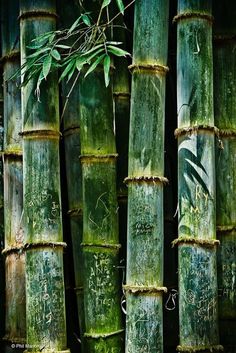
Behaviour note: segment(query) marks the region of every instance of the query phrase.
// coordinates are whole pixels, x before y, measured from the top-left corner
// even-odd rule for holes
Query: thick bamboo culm
[[[27,327],[27,343],[35,352],[48,351],[68,353],[66,339],[65,303],[64,292],[63,259],[63,249],[65,245],[63,241],[61,218],[61,209],[59,155],[59,100],[57,74],[51,74],[41,86],[40,103],[35,94],[36,79],[31,80],[22,90],[23,136],[23,161],[24,191],[23,195],[24,209],[24,230],[25,240],[24,249],[26,256],[26,299],[27,313],[26,317]],[[43,33],[55,30],[57,17],[55,9],[56,2],[52,0],[37,2],[29,0],[20,0],[20,11],[21,63],[23,64],[30,51],[28,47],[32,39]]]
[[[83,227],[82,198],[82,177],[81,162],[79,157],[81,153],[80,142],[80,117],[79,94],[79,83],[78,80],[73,89],[72,87],[77,76],[74,76],[69,83],[62,82],[62,88],[61,86],[62,98],[63,125],[63,133],[65,153],[65,159],[68,201],[68,210],[67,214],[69,218],[72,245],[73,249],[73,256],[75,279],[75,292],[77,300],[79,327],[81,345],[80,349],[82,353],[84,352],[84,340],[83,335],[85,330],[84,325],[83,272],[82,249],[81,247]],[[79,8],[76,6],[74,1],[68,1],[64,5],[62,0],[60,8],[58,8],[58,13],[60,17],[60,22],[64,28],[69,28],[79,15]]]
[[[126,181],[128,185],[128,227],[126,284],[124,288],[126,295],[127,314],[126,321],[126,352],[134,353],[148,352],[146,353],[163,352],[163,333],[162,302],[163,292],[167,290],[163,286],[163,184],[168,181],[164,176],[164,128],[165,106],[165,77],[168,70],[166,66],[167,58],[168,26],[169,3],[165,0],[142,0],[135,3],[134,35],[133,52],[133,62],[130,68],[132,72],[131,105],[128,177]]]
[[[219,130],[219,136],[220,142],[216,146],[216,193],[217,197],[216,212],[217,236],[221,245],[218,252],[218,275],[219,297],[219,323],[221,343],[224,345],[224,351],[227,353],[235,352],[236,342],[236,283],[235,279],[236,273],[236,215],[235,211],[236,201],[236,174],[235,170],[236,148],[236,58],[235,54],[236,48],[236,24],[235,20],[236,12],[236,3],[229,0],[223,3],[219,0],[213,1],[213,14],[215,19],[214,34],[214,102],[215,124]]]
[[[179,215],[178,238],[174,243],[178,244],[179,250],[179,309],[180,331],[180,343],[176,350],[183,352],[196,352],[200,351],[211,352],[224,349],[219,345],[217,301],[218,297],[216,259],[216,248],[218,244],[216,240],[215,207],[215,137],[214,133],[218,130],[214,127],[213,98],[213,68],[212,45],[212,24],[213,20],[210,0],[204,1],[178,0],[178,14],[174,19],[177,24],[177,90],[178,128],[175,133],[178,138],[178,193]]]
[[[123,349],[123,329],[121,319],[119,272],[118,266],[119,262],[118,213],[116,187],[116,157],[115,140],[113,126],[113,108],[111,83],[106,89],[104,82],[104,74],[99,66],[94,72],[80,82],[80,113],[81,151],[83,194],[83,238],[84,280],[85,338],[88,352],[113,352],[121,353]],[[101,7],[102,1],[86,1],[86,11],[96,14]]]
[[[4,187],[4,199],[5,247],[3,251],[5,258],[6,301],[5,312],[5,351],[11,350],[11,345],[16,343],[25,344],[25,328],[26,330],[25,313],[25,255],[20,251],[23,245],[22,215],[23,205],[23,187],[22,164],[22,139],[19,134],[22,128],[21,109],[21,97],[19,89],[14,81],[6,81],[20,68],[19,35],[19,23],[17,19],[19,12],[19,1],[12,0],[8,7],[1,5],[2,19],[2,57],[4,81]]]

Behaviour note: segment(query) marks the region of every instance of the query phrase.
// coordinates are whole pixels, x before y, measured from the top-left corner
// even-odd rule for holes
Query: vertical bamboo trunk
[[[215,115],[215,123],[219,130],[221,144],[216,146],[216,164],[217,206],[216,210],[217,236],[220,241],[221,245],[218,252],[218,274],[219,296],[219,304],[220,336],[226,352],[236,352],[236,339],[235,335],[236,329],[236,229],[236,216],[235,212],[236,200],[235,194],[236,190],[235,157],[236,159],[236,59],[235,55],[236,45],[236,25],[235,21],[236,11],[236,6],[235,2],[228,1],[223,4],[219,1],[214,1],[213,14],[215,18],[214,49],[214,83]]]
[[[180,326],[180,344],[177,349],[182,352],[196,352],[200,351],[209,352],[221,350],[223,346],[219,346],[218,327],[217,295],[216,247],[218,243],[216,239],[215,208],[215,170],[214,163],[215,155],[214,134],[217,130],[214,126],[213,101],[212,33],[212,25],[211,0],[204,1],[178,0],[178,14],[175,18],[177,25],[177,83],[178,127],[176,131],[178,142],[179,183],[178,187],[179,207],[179,236],[176,242],[179,246],[179,304]]]
[[[64,296],[63,257],[63,248],[66,244],[62,242],[61,205],[59,163],[59,112],[57,78],[56,74],[52,74],[41,87],[40,103],[35,97],[35,79],[30,81],[22,90],[23,135],[24,166],[23,170],[24,182],[24,221],[25,243],[24,248],[26,255],[26,268],[27,344],[33,347],[32,351],[39,352],[50,351],[68,353],[66,346],[65,302]],[[20,0],[20,7],[21,48],[22,64],[29,51],[27,47],[33,38],[45,32],[55,30],[56,21],[55,0],[46,0],[42,2],[37,2],[29,0]]]
[[[21,130],[22,119],[21,118],[21,98],[19,89],[14,81],[4,82],[4,124],[5,128],[4,139],[4,198],[5,212],[4,216],[5,230],[5,248],[3,251],[5,257],[6,297],[6,306],[5,329],[6,350],[11,351],[11,344],[25,344],[25,256],[20,250],[23,245],[22,216],[22,195],[23,191],[22,178],[22,140],[19,134]],[[15,1],[11,0],[8,5],[2,3],[2,45],[4,80],[6,80],[14,74],[20,67],[19,36],[19,24],[17,20],[19,12],[19,1]]]
[[[119,238],[121,243],[120,262],[122,281],[124,281],[126,252],[127,242],[127,187],[124,182],[124,180],[128,172],[128,149],[129,131],[130,109],[130,77],[128,69],[128,63],[126,58],[116,57],[114,59],[115,71],[114,69],[113,91],[115,118],[115,128],[116,146],[118,155],[117,164],[117,193],[119,212]],[[123,43],[122,48],[126,51],[126,32],[124,28],[118,28],[120,27],[114,29],[114,40],[119,41]],[[123,26],[123,17],[119,16],[116,26]]]
[[[116,157],[115,140],[113,126],[113,109],[111,85],[105,89],[103,69],[99,68],[80,82],[81,143],[82,180],[83,186],[83,244],[84,270],[84,297],[85,325],[86,331],[85,336],[88,352],[114,352],[121,353],[123,349],[123,331],[121,319],[119,274],[118,267],[118,254],[120,246],[118,242],[118,225],[116,183]],[[89,2],[88,0],[86,10],[96,14],[101,5],[101,1]]]
[[[5,329],[4,321],[5,315],[4,305],[5,299],[5,287],[4,262],[4,258],[2,254],[2,251],[4,247],[4,201],[3,178],[3,141],[4,137],[3,116],[3,73],[2,64],[0,64],[0,249],[1,253],[0,258],[0,284],[1,282],[0,291],[0,320],[2,324],[0,326],[0,337],[4,337]],[[2,57],[2,50],[1,55]]]
[[[128,186],[128,208],[127,275],[126,281],[127,315],[126,352],[133,353],[145,352],[150,353],[163,352],[162,293],[167,290],[163,286],[163,184],[167,181],[164,177],[164,127],[165,105],[165,82],[167,55],[168,21],[169,3],[165,0],[142,0],[135,3],[134,37],[133,50],[131,103],[130,137],[129,148],[129,175],[126,179]]]
[[[83,230],[82,226],[83,222],[82,207],[82,178],[81,163],[79,157],[81,153],[80,142],[80,128],[79,83],[77,83],[72,91],[71,90],[75,77],[75,76],[71,79],[71,83],[67,83],[63,82],[62,87],[62,99],[63,109],[65,108],[63,119],[63,132],[65,151],[65,157],[66,173],[68,196],[68,214],[70,225],[70,229],[73,251],[73,255],[75,278],[75,291],[77,300],[77,304],[79,324],[81,345],[81,352],[84,352],[84,342],[83,335],[85,331],[84,325],[83,282],[82,249],[81,247]],[[79,8],[74,1],[70,1],[65,4],[61,4],[59,11],[60,18],[63,28],[69,28],[79,15]],[[67,100],[67,97],[70,94]]]

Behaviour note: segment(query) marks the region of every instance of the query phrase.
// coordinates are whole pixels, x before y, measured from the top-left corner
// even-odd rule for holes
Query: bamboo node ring
[[[144,183],[142,182],[151,183],[159,183],[165,185],[169,183],[169,180],[166,178],[162,176],[144,176],[130,177],[132,176],[124,178],[124,182],[125,184],[134,183]]]
[[[184,12],[177,15],[173,18],[173,23],[176,23],[180,21],[181,20],[183,20],[191,18],[195,18],[204,19],[211,23],[211,25],[214,21],[214,17],[212,15],[202,12]]]
[[[132,73],[136,71],[149,71],[158,72],[163,74],[167,74],[165,73],[169,72],[169,67],[159,64],[131,64],[133,65],[129,65],[128,68],[130,71]]]
[[[99,334],[93,333],[84,333],[84,337],[87,338],[95,339],[106,338],[112,336],[122,334],[125,330],[123,329],[121,329],[119,330],[107,333],[97,333]]]
[[[48,242],[40,241],[42,242],[29,243],[25,243],[23,247],[23,249],[24,251],[37,248],[44,247],[42,248],[53,247],[51,248],[59,247],[66,248],[67,246],[68,245],[64,242]]]
[[[183,135],[190,135],[196,133],[200,130],[204,130],[207,131],[212,132],[218,137],[219,137],[220,131],[216,126],[202,125],[196,125],[194,126],[185,127],[181,128],[177,128],[174,133],[174,135],[176,138]]]
[[[191,243],[202,246],[209,247],[213,247],[219,245],[220,245],[220,241],[215,239],[203,239],[191,237],[186,236],[182,236],[171,242],[173,248],[176,244],[177,245],[185,243]]]
[[[212,352],[219,351],[223,351],[224,349],[222,345],[203,346],[198,346],[194,347],[190,346],[186,346],[178,345],[176,350],[179,352],[189,352],[193,353],[198,352],[203,352],[208,351]]]
[[[89,247],[102,248],[106,248],[113,249],[117,250],[121,248],[121,244],[117,244],[99,243],[101,244],[93,243],[81,243],[80,245],[83,247]]]
[[[123,285],[122,287],[125,292],[136,293],[159,293],[163,292],[167,293],[168,289],[165,287],[148,286],[132,285]]]

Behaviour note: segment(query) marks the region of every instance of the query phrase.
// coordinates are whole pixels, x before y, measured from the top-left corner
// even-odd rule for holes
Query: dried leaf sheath
[[[127,275],[125,288],[127,301],[126,338],[126,346],[127,352],[132,353],[146,352],[151,353],[163,351],[162,293],[165,289],[163,285],[163,185],[165,181],[164,174],[164,127],[165,105],[165,81],[167,54],[168,24],[168,16],[169,8],[168,1],[152,1],[139,1],[135,3],[134,41],[133,50],[131,105],[129,155],[128,199],[128,228],[127,251]]]
[[[35,79],[31,80],[22,90],[23,133],[24,168],[23,172],[24,180],[24,219],[26,266],[27,339],[27,343],[34,346],[35,351],[52,350],[56,352],[69,352],[66,347],[65,307],[64,294],[63,261],[63,249],[64,245],[62,235],[59,164],[59,113],[57,76],[53,73],[41,86],[40,102],[38,102],[35,93]],[[29,0],[21,0],[20,5],[21,49],[22,65],[29,51],[27,47],[32,39],[41,34],[55,29],[56,20],[55,7],[55,1],[51,0],[36,3]]]
[[[179,290],[180,344],[176,349],[187,352],[203,350],[207,352],[220,350],[218,332],[216,254],[215,196],[214,139],[213,88],[212,46],[212,28],[211,1],[204,2],[187,0],[178,0],[178,14],[175,18],[177,25],[177,81],[178,113],[178,157],[179,183],[178,187],[179,217],[179,237],[177,241],[179,248]]]
[[[218,269],[220,336],[226,352],[234,352],[236,345],[236,284],[235,280],[236,272],[236,217],[235,213],[236,199],[235,195],[236,189],[235,161],[236,155],[236,59],[235,55],[236,45],[235,37],[236,33],[235,17],[236,15],[236,6],[234,2],[227,1],[224,5],[219,1],[214,1],[213,6],[213,14],[215,18],[214,37],[214,90],[215,124],[219,129],[219,133],[221,144],[216,146],[216,173],[217,196],[216,213],[217,237],[220,241],[221,245],[218,251]]]
[[[22,140],[19,134],[22,128],[21,109],[21,98],[20,91],[16,85],[15,81],[6,81],[20,68],[19,37],[19,24],[17,20],[19,9],[19,1],[12,1],[10,7],[6,7],[2,2],[1,8],[2,12],[2,48],[4,80],[4,175],[4,200],[5,210],[4,215],[5,237],[5,247],[4,251],[5,257],[6,304],[5,323],[5,330],[6,350],[14,342],[25,343],[26,328],[25,315],[25,255],[18,250],[23,246],[22,215],[23,190],[22,161]]]

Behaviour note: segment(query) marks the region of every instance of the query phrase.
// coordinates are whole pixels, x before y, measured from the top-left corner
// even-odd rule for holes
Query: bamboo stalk
[[[84,314],[83,272],[82,251],[81,245],[82,241],[83,224],[82,203],[82,178],[81,163],[79,157],[81,153],[80,142],[80,128],[79,83],[77,82],[73,90],[71,90],[74,82],[75,77],[71,79],[71,83],[67,83],[63,82],[62,87],[62,101],[64,114],[63,119],[63,135],[64,139],[66,174],[68,194],[68,214],[70,225],[70,230],[72,242],[75,279],[75,292],[77,300],[77,304],[81,345],[81,352],[84,352],[84,339],[83,335],[85,331]],[[73,0],[65,4],[61,5],[59,10],[60,20],[63,28],[69,28],[79,15],[79,8]]]
[[[163,185],[167,180],[163,177],[164,169],[164,126],[165,104],[165,75],[168,70],[166,66],[167,56],[168,20],[169,5],[168,1],[156,0],[147,1],[143,0],[135,3],[134,32],[132,75],[130,135],[129,150],[129,176],[126,180],[128,184],[128,228],[127,251],[127,277],[126,281],[127,313],[126,351],[131,353],[144,352],[152,353],[163,352],[162,293],[167,290],[163,286]]]
[[[176,242],[179,246],[179,304],[180,326],[180,344],[176,349],[181,352],[196,352],[200,351],[209,352],[216,351],[224,349],[219,344],[218,327],[217,294],[216,247],[218,243],[216,239],[215,208],[215,169],[214,164],[215,156],[214,133],[218,132],[214,125],[213,102],[212,30],[212,24],[211,1],[178,0],[178,13],[175,19],[177,23],[177,94],[178,116],[178,128],[175,133],[178,138],[178,173],[179,183],[178,187],[179,209],[179,236]]]
[[[5,349],[8,351],[13,343],[24,344],[26,335],[25,308],[25,255],[19,251],[23,244],[22,217],[22,195],[23,191],[22,178],[22,140],[19,134],[21,130],[22,119],[21,118],[21,100],[20,91],[16,85],[15,81],[6,81],[10,77],[19,69],[20,65],[19,40],[19,25],[17,20],[19,9],[19,1],[12,1],[8,6],[2,3],[2,57],[4,76],[4,126],[5,130],[4,135],[4,205],[5,211],[4,215],[5,231],[5,248],[3,252],[5,256],[6,301],[5,332],[4,340],[6,345]]]
[[[220,241],[221,245],[218,252],[218,269],[220,336],[221,340],[226,352],[235,352],[236,346],[236,340],[235,336],[236,328],[236,284],[235,280],[236,272],[236,229],[235,200],[236,182],[235,167],[236,145],[236,107],[235,103],[236,95],[236,61],[234,53],[236,49],[236,27],[235,23],[236,7],[234,2],[228,1],[223,4],[219,1],[214,1],[213,10],[213,14],[215,18],[214,37],[214,91],[215,121],[216,125],[219,129],[220,143],[216,145],[216,173],[217,196],[216,213],[217,237]]]
[[[116,157],[115,140],[113,128],[113,110],[111,85],[107,88],[105,87],[103,70],[98,67],[93,73],[80,81],[81,147],[82,177],[83,189],[83,240],[84,276],[85,334],[88,352],[122,352],[123,329],[121,320],[119,275],[118,266],[119,257],[118,230],[116,183]],[[101,5],[101,1],[87,1],[86,11],[91,11],[92,14],[97,14]]]
[[[66,338],[65,303],[64,294],[63,259],[63,249],[65,245],[63,241],[61,218],[61,206],[59,164],[59,113],[57,75],[52,73],[41,85],[40,103],[36,98],[35,93],[36,82],[33,78],[22,90],[23,134],[23,146],[24,166],[23,170],[24,184],[24,221],[26,265],[27,344],[33,347],[33,352],[48,351],[68,353]],[[28,0],[20,0],[21,51],[22,65],[29,51],[28,46],[32,39],[43,33],[55,30],[56,23],[55,0],[50,0],[39,2]]]

